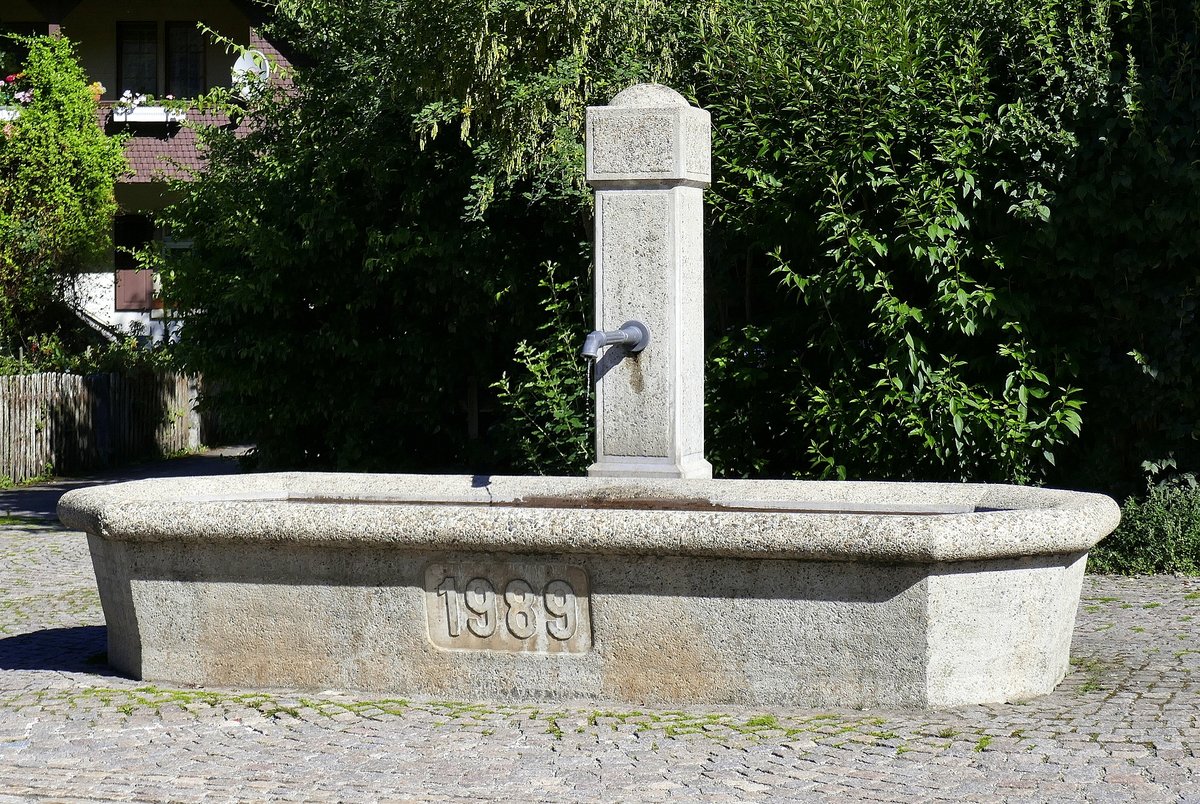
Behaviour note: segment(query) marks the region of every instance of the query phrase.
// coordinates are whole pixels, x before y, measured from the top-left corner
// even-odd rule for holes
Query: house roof
[[[163,182],[174,179],[188,179],[203,167],[204,162],[193,125],[233,126],[240,131],[247,130],[247,123],[232,124],[225,114],[190,111],[187,116],[187,125],[141,124],[127,126],[110,122],[111,104],[103,104],[100,110],[101,124],[110,134],[125,129],[132,135],[125,142],[124,149],[130,172],[121,178],[120,182],[133,184]]]

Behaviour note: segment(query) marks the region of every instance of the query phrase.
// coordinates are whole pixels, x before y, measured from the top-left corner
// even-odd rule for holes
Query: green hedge
[[[1200,575],[1200,489],[1193,483],[1164,484],[1152,488],[1144,499],[1130,498],[1122,508],[1122,521],[1118,528],[1091,551],[1088,568],[1090,572],[1132,575],[1171,573],[1186,575]]]

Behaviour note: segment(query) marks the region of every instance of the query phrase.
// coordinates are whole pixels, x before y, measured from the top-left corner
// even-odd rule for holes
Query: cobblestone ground
[[[423,801],[508,799],[526,801],[1071,801],[1200,802],[1200,634],[1200,580],[1163,577],[1137,579],[1087,578],[1074,641],[1072,671],[1054,694],[1026,704],[966,707],[942,712],[747,710],[640,711],[579,705],[547,708],[373,698],[341,692],[304,693],[171,689],[111,676],[103,662],[104,628],[83,535],[43,525],[10,521],[0,525],[0,804],[30,801]]]

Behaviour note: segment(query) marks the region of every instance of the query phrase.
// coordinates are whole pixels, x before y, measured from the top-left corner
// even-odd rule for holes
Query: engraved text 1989
[[[476,649],[555,653],[587,652],[591,643],[586,576],[581,567],[535,563],[479,562],[431,564],[426,570],[426,613],[430,639],[438,647],[453,649]]]

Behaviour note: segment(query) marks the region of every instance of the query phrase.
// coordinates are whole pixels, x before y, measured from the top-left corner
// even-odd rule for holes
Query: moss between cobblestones
[[[1076,688],[1076,693],[1083,694],[1102,690],[1101,679],[1104,669],[1104,664],[1097,659],[1085,657],[1072,657],[1070,661],[1071,665],[1085,674],[1085,678]]]
[[[200,704],[206,708],[233,704],[252,710],[269,717],[281,714],[298,715],[298,710],[281,704],[274,696],[264,693],[229,693],[199,690],[185,690],[167,689],[151,686],[132,688],[95,687],[72,690],[37,690],[29,701],[21,692],[0,700],[0,708],[18,711],[27,708],[53,709],[59,707],[70,709],[109,709],[127,716],[144,711],[160,716],[164,708],[172,707],[192,712]]]
[[[11,710],[30,708],[51,709],[107,710],[126,716],[145,714],[162,715],[164,710],[173,709],[197,715],[209,709],[237,706],[267,717],[295,717],[331,719],[346,714],[369,721],[415,713],[439,717],[438,725],[462,724],[465,719],[482,725],[492,720],[545,721],[547,732],[559,740],[577,720],[576,734],[591,728],[624,731],[640,736],[649,733],[669,739],[697,735],[723,743],[733,740],[787,740],[803,735],[835,745],[871,745],[900,738],[895,732],[878,729],[887,722],[879,717],[848,717],[826,714],[785,718],[767,714],[739,717],[727,714],[598,710],[565,710],[549,712],[535,707],[499,706],[443,701],[419,703],[403,699],[344,700],[309,697],[290,698],[266,692],[241,693],[207,690],[184,690],[147,685],[135,687],[96,687],[73,690],[41,690],[0,699],[0,707]]]
[[[18,528],[23,530],[27,528],[37,530],[62,530],[61,524],[38,517],[34,516],[15,516],[11,514],[0,515],[0,528]]]
[[[541,707],[436,701],[422,702],[396,698],[356,699],[339,692],[314,696],[296,696],[275,692],[244,692],[198,689],[175,689],[145,684],[137,686],[92,687],[72,690],[48,689],[12,693],[0,697],[0,709],[11,711],[29,709],[103,721],[104,717],[139,718],[171,718],[180,716],[241,720],[250,712],[265,718],[325,723],[334,729],[344,729],[348,721],[379,721],[402,716],[433,727],[448,726],[490,737],[502,727],[549,735],[554,742],[591,731],[601,740],[607,733],[642,740],[657,750],[668,740],[704,739],[726,748],[747,748],[762,744],[777,744],[800,755],[827,749],[901,755],[916,749],[963,753],[986,750],[995,737],[981,730],[964,733],[953,727],[930,723],[900,733],[893,722],[882,717],[827,713],[807,714],[739,714],[671,711],[563,709],[547,710]],[[544,730],[528,730],[532,724],[544,724]],[[936,736],[947,741],[939,743],[928,740]]]
[[[54,594],[40,593],[42,594],[0,600],[0,634],[17,634],[27,632],[32,612],[44,612],[50,602],[57,616],[67,615],[75,616],[92,614],[100,609],[99,595],[94,587],[73,589]]]
[[[615,733],[627,728],[632,734],[661,733],[664,737],[673,738],[696,735],[722,742],[731,739],[747,739],[752,743],[773,739],[789,739],[804,734],[812,734],[821,738],[851,734],[863,737],[863,729],[885,722],[877,718],[855,718],[847,723],[830,723],[841,719],[836,715],[817,715],[797,719],[787,724],[775,715],[757,715],[740,719],[725,714],[701,714],[672,711],[660,712],[597,710],[584,713],[559,712],[543,714],[535,709],[526,714],[531,720],[544,719],[547,723],[547,732],[558,738],[565,734],[562,721],[581,718],[573,732],[582,733],[588,729],[606,728]],[[864,736],[871,742],[896,737],[888,733],[868,733]]]
[[[395,698],[362,700],[310,697],[291,698],[268,692],[241,693],[207,690],[184,690],[147,685],[129,688],[98,687],[75,690],[41,690],[35,694],[0,700],[0,707],[19,710],[24,708],[106,710],[128,717],[143,714],[161,716],[166,709],[180,710],[196,716],[212,708],[240,707],[270,718],[340,719],[340,715],[369,720],[408,715],[429,715],[437,718],[433,726],[490,725],[495,720],[545,722],[547,734],[561,740],[569,729],[576,734],[595,729],[672,739],[696,735],[723,744],[757,744],[764,741],[785,741],[803,736],[832,747],[885,747],[902,737],[892,730],[879,728],[888,722],[883,718],[825,714],[789,717],[766,714],[746,716],[712,713],[599,710],[566,710],[546,711],[538,707],[501,706],[445,701],[417,702]],[[959,735],[956,730],[942,730],[940,736]],[[495,733],[493,727],[480,732]]]
[[[400,716],[411,706],[407,700],[393,698],[364,701],[336,701],[305,698],[298,698],[301,707],[308,708],[327,717],[333,717],[340,714],[350,714],[364,719],[377,720],[384,716]]]

